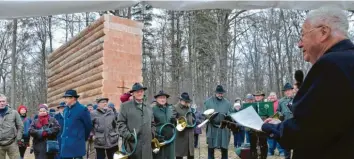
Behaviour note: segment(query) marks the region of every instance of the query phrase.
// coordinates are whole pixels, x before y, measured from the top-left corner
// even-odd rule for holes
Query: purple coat
[[[199,124],[203,121],[203,117],[201,113],[199,113],[201,112],[197,110],[195,114],[196,116],[196,124],[198,125]],[[202,129],[197,127],[197,126],[194,128],[194,134],[199,134],[197,135],[202,134]]]

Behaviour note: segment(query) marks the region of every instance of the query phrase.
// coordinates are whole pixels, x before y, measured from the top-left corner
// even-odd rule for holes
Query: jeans
[[[245,136],[247,145],[248,144],[250,144],[250,136],[248,131],[245,131]]]
[[[194,134],[194,148],[198,148],[198,144],[199,134]]]
[[[233,132],[234,140],[234,147],[240,147],[244,142],[245,136],[245,132],[242,130],[238,131],[240,132],[234,133]]]
[[[117,146],[107,149],[96,148],[96,151],[97,159],[105,159],[107,155],[107,159],[113,159],[114,154],[117,150],[118,152],[118,146]]]
[[[284,150],[275,139],[268,138],[267,141],[269,146],[268,150],[268,154],[270,155],[274,155],[274,152],[276,148],[278,149],[279,153],[280,154],[284,154]]]
[[[215,159],[214,152],[215,149],[213,148],[208,148],[208,159]],[[222,155],[221,159],[228,159],[228,149],[225,149],[221,148],[221,155]]]

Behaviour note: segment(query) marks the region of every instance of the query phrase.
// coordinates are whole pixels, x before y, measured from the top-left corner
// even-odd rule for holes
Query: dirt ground
[[[199,148],[195,149],[195,159],[207,159],[207,149],[205,133],[204,131],[203,133],[200,137],[200,142],[201,146],[200,149],[200,153],[199,152]],[[241,159],[235,154],[234,150],[233,141],[233,137],[232,135],[230,142],[229,149],[228,154],[229,152],[229,159]],[[29,147],[24,158],[27,159],[34,159],[34,155],[29,153],[29,149],[30,151]],[[220,159],[221,158],[221,154],[220,151],[216,150],[215,153],[215,157],[216,159]],[[283,159],[282,157],[276,156],[271,156],[273,157],[269,157],[266,159]],[[200,158],[199,155],[199,153],[200,154]]]

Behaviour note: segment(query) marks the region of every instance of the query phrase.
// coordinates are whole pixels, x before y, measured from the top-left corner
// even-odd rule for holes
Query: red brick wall
[[[98,97],[107,97],[119,108],[120,102],[119,98],[122,93],[122,88],[117,87],[126,87],[131,88],[132,84],[136,82],[142,82],[142,24],[131,20],[109,15],[104,15],[95,22],[81,32],[75,37],[52,53],[48,58],[48,103],[52,106],[57,106],[63,99],[61,98],[65,90],[72,89],[76,89],[80,96],[79,101],[84,104],[91,103]],[[126,88],[124,92],[129,91]]]

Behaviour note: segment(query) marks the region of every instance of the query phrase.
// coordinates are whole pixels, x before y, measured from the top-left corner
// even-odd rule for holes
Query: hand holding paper
[[[236,113],[234,113],[230,115],[235,121],[241,125],[258,131],[262,131],[262,129],[261,129],[264,122],[263,121],[259,116],[256,111],[255,111],[253,107],[247,107],[247,108]]]

